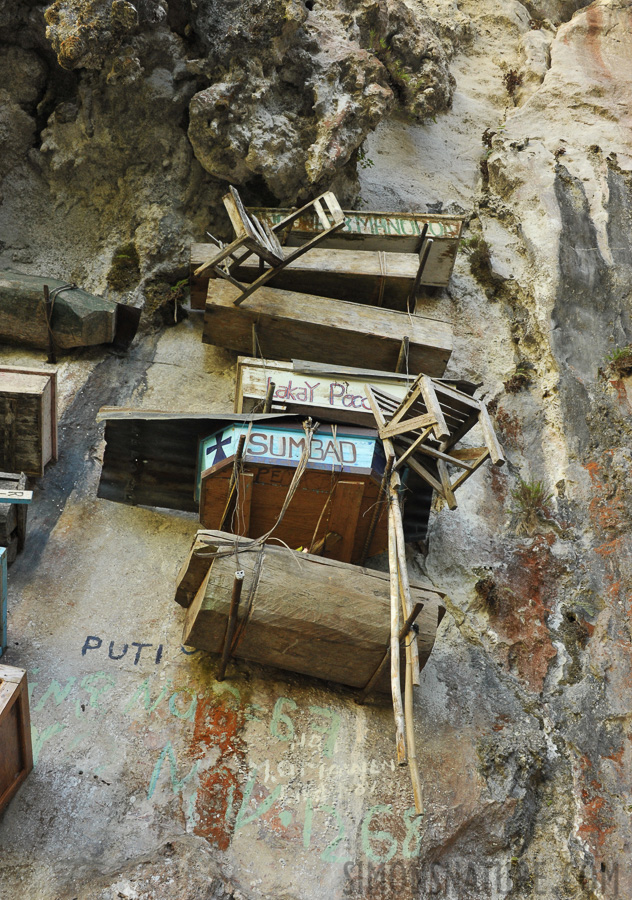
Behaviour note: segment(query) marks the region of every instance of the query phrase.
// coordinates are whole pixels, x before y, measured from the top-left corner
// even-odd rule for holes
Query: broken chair
[[[372,409],[387,456],[393,458],[392,468],[395,472],[405,463],[443,497],[450,509],[456,508],[455,492],[489,457],[494,465],[501,466],[505,461],[484,403],[441,381],[421,374],[413,383],[404,399],[400,401],[376,385],[365,385],[366,394]],[[481,427],[485,446],[456,448],[457,443],[478,423]],[[456,468],[461,471],[455,476],[450,472]]]
[[[230,193],[225,195],[223,200],[235,232],[236,237],[232,243],[225,245],[218,241],[218,252],[194,271],[197,277],[210,270],[238,287],[242,292],[233,303],[238,306],[252,293],[271,279],[293,261],[323,241],[327,236],[344,226],[345,217],[333,192],[326,192],[286,217],[272,227],[265,222],[260,222],[255,215],[247,212],[235,188],[230,185]],[[295,220],[313,207],[323,228],[313,238],[295,249],[286,256],[278,235],[287,236]],[[230,272],[253,253],[259,258],[260,276],[250,284],[241,284]],[[245,253],[238,253],[245,247]]]

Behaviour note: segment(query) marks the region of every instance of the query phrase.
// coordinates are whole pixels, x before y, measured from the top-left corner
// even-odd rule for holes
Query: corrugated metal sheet
[[[193,414],[187,415],[129,409],[103,408],[98,414],[98,421],[104,421],[106,446],[98,492],[100,498],[133,505],[142,505],[197,512],[194,492],[197,459],[198,440],[230,423],[269,420],[282,421],[299,420],[305,417],[281,414]]]
[[[97,419],[105,422],[106,446],[98,492],[100,498],[122,503],[197,512],[198,508],[194,494],[199,439],[234,422],[267,421],[283,422],[300,421],[306,416],[293,414],[181,414],[106,407],[100,410]],[[404,511],[404,528],[406,540],[425,540],[433,490],[410,470],[406,480],[407,489]]]

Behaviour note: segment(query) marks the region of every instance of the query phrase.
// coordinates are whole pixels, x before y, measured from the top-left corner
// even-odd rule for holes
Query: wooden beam
[[[432,426],[420,434],[400,456],[395,463],[394,468],[398,469],[402,467],[413,453],[422,449],[424,441],[427,439],[432,430]]]
[[[405,618],[409,617],[413,610],[406,557],[404,530],[399,495],[395,479],[392,478],[389,487],[389,511],[392,516],[396,537],[396,544],[398,567],[398,578],[400,589],[400,594],[403,612]],[[413,682],[417,687],[420,683],[420,669],[417,642],[414,640],[412,650]]]

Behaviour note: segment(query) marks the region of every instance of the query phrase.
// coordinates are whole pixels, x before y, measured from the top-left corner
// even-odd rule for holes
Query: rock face
[[[163,897],[152,878],[181,876],[200,845],[205,847],[187,897],[226,895],[248,900],[319,900],[326,897],[591,900],[632,896],[630,759],[632,426],[632,203],[632,3],[621,0],[518,2],[514,0],[267,0],[146,3],[59,0],[49,7],[0,1],[1,138],[0,264],[36,273],[45,271],[142,302],[152,279],[180,277],[190,239],[227,226],[215,209],[229,181],[251,201],[293,203],[331,185],[347,203],[358,190],[365,209],[425,209],[465,213],[469,225],[449,290],[427,300],[429,314],[453,319],[457,344],[448,374],[483,383],[508,460],[505,470],[482,470],[468,482],[457,511],[433,510],[427,552],[411,548],[411,569],[422,569],[451,600],[416,700],[419,752],[427,808],[422,820],[412,819],[406,775],[389,768],[392,750],[388,709],[358,710],[350,696],[296,680],[285,683],[244,665],[220,691],[211,661],[173,657],[168,681],[133,682],[133,662],[101,702],[103,727],[113,746],[130,732],[124,751],[112,755],[118,800],[105,802],[111,846],[105,849],[74,823],[72,848],[59,852],[67,824],[50,814],[60,759],[74,760],[72,729],[96,672],[76,652],[68,704],[42,701],[37,720],[42,794],[26,793],[21,810],[48,822],[44,850],[32,861],[13,846],[0,875],[0,891],[43,899],[78,896],[69,869],[87,897]],[[204,409],[213,378],[231,370],[228,357],[197,358],[200,389],[190,393],[189,370],[176,382],[187,332],[173,329],[151,353],[175,374],[134,373],[150,385],[151,406],[176,408],[188,391]],[[164,602],[168,521],[138,509],[119,514],[117,548],[140,595],[144,588],[126,545],[153,546]],[[28,664],[39,665],[29,629],[41,588],[24,577],[15,587],[14,619]],[[49,552],[67,554],[79,584],[73,604],[90,592],[90,562],[79,566],[81,540],[62,522]],[[80,511],[94,559],[111,538],[110,512],[84,498]],[[0,857],[8,847],[19,818],[16,805],[0,828]],[[173,540],[183,558],[190,537],[183,522]],[[130,727],[125,706],[128,695],[142,712]],[[165,859],[165,842],[178,839],[175,858]],[[154,594],[142,623],[156,622]],[[57,588],[53,575],[40,575],[51,596]],[[177,646],[178,628],[170,622],[169,640]]]

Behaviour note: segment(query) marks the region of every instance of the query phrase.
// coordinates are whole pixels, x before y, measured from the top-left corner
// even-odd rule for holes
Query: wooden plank
[[[27,676],[25,671],[11,667],[0,665],[0,814],[13,797],[33,767]]]
[[[362,501],[366,485],[362,482],[338,481],[334,489],[328,521],[327,530],[340,535],[342,540],[333,546],[327,554],[329,558],[347,561],[352,559]]]
[[[238,484],[237,499],[234,516],[234,526],[231,530],[237,535],[249,535],[254,476],[252,472],[240,472],[238,476]]]
[[[32,491],[12,489],[0,489],[0,503],[19,504],[28,504],[31,502],[33,495]]]
[[[246,598],[252,593],[250,617],[234,650],[235,657],[355,687],[364,687],[379,664],[389,643],[390,625],[389,575],[384,573],[271,545],[264,547],[258,581],[254,583],[260,548],[249,548],[249,539],[239,538],[239,565],[245,572],[241,621],[246,610]],[[202,585],[187,613],[183,637],[183,644],[217,653],[221,652],[236,565],[232,551],[234,536],[217,532],[200,532],[196,538],[208,540],[210,550],[228,549],[229,556],[215,558],[207,584]],[[412,601],[426,604],[418,620],[420,663],[423,667],[432,648],[442,596],[428,585],[411,584]],[[389,692],[389,674],[378,684],[378,690]]]
[[[260,409],[265,397],[268,386],[273,382],[275,386],[273,397],[273,409],[318,417],[325,415],[328,421],[343,422],[374,427],[374,420],[364,388],[365,381],[346,377],[343,373],[337,375],[334,366],[332,374],[327,374],[327,366],[318,376],[305,375],[296,363],[256,359],[252,357],[240,357],[238,361],[235,406],[236,411]],[[394,380],[388,384],[389,391],[402,399],[405,394],[408,382]]]
[[[268,286],[308,293],[370,305],[382,305],[386,308],[406,311],[407,298],[411,290],[416,269],[416,258],[413,254],[372,252],[353,250],[324,250],[315,248],[305,255],[295,259],[271,278]],[[209,277],[215,277],[210,267],[206,267],[197,275],[197,271],[210,259],[217,256],[217,251],[212,244],[192,244],[190,264],[191,278],[191,306],[203,310],[207,294]],[[250,255],[231,269],[231,275],[241,282],[250,283],[260,275],[258,260]]]
[[[342,301],[260,287],[239,310],[232,305],[239,292],[229,283],[216,281],[209,284],[203,341],[246,354],[250,352],[252,323],[256,323],[262,354],[280,358],[293,358],[298,347],[304,354],[318,361],[344,364],[350,359],[366,365],[371,364],[387,370],[396,364],[403,330],[410,335],[409,370],[415,372],[423,370],[432,375],[442,375],[452,352],[452,329],[447,323],[432,319],[417,317],[409,318],[406,314],[388,310],[362,307]]]
[[[393,425],[389,421],[380,431],[380,436],[382,439],[387,438],[393,438],[394,436],[414,431],[425,427],[429,425],[435,426],[436,422],[434,415],[427,413]]]

